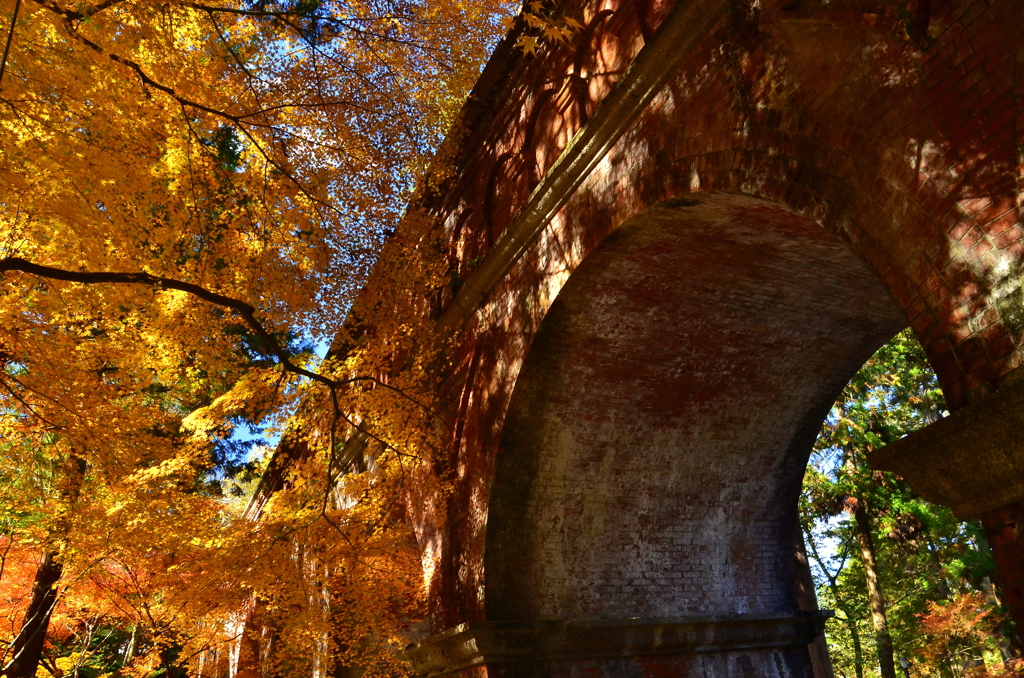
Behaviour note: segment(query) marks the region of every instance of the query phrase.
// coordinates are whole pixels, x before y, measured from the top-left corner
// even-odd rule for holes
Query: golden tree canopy
[[[193,667],[231,637],[231,623],[259,598],[263,616],[296,617],[295,643],[353,653],[358,641],[416,615],[404,601],[360,598],[369,582],[387,579],[414,600],[417,584],[408,531],[395,528],[393,500],[373,496],[374,479],[353,477],[350,492],[362,492],[362,503],[333,500],[327,526],[327,503],[310,509],[307,496],[280,500],[281,521],[256,526],[240,517],[241,506],[215,489],[244,459],[228,443],[238,422],[283,424],[314,372],[311,342],[326,342],[336,334],[364,278],[509,14],[509,3],[498,0],[439,2],[411,0],[219,0],[152,2],[145,0],[1,0],[0,39],[6,43],[0,76],[0,547],[24,560],[48,552],[63,569],[57,596],[62,623],[71,636],[87,617],[142,630],[150,651],[136,650],[139,675],[171,660]],[[32,582],[11,579],[14,566],[0,576],[0,667],[10,661]],[[59,672],[52,641],[42,663]],[[339,623],[340,608],[363,610]],[[292,486],[301,488],[302,468],[295,469]],[[332,539],[350,550],[331,552]]]

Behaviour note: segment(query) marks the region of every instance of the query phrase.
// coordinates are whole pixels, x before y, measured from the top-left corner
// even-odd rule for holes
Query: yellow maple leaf
[[[544,29],[542,34],[545,39],[558,43],[560,43],[568,39],[569,35],[568,31],[565,30],[556,26],[549,26]]]
[[[550,24],[544,19],[537,15],[529,13],[524,13],[523,18],[530,27],[538,28],[542,28]]]
[[[532,54],[536,53],[541,43],[535,38],[531,36],[521,36],[518,40],[516,44],[518,48],[522,49],[525,54]]]

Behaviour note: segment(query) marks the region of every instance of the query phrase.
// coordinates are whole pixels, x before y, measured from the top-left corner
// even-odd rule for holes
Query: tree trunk
[[[246,616],[237,642],[239,643],[236,671],[232,678],[263,678],[263,653],[266,648],[262,647],[262,639],[264,624],[264,613],[265,604],[257,597],[253,598],[252,607]]]
[[[888,628],[884,600],[880,584],[875,556],[870,519],[862,501],[858,501],[854,513],[855,523],[866,579],[873,624],[875,629],[877,654],[882,678],[896,678],[894,663],[892,641]]]
[[[803,530],[799,518],[796,521],[796,533],[795,546],[798,604],[801,610],[812,611],[819,610],[813,577],[807,554]],[[808,648],[815,678],[835,678],[825,635],[823,631]]]
[[[850,614],[848,610],[842,609],[845,618],[844,620],[846,624],[852,640],[854,652],[854,666],[857,678],[864,678],[864,671],[863,652],[861,640],[855,617]]]
[[[127,646],[126,646],[121,664],[122,670],[131,662],[135,655],[138,641],[139,631],[138,625],[133,625],[131,628],[131,632]]]
[[[939,557],[937,548],[929,535],[926,539],[927,544],[926,548],[931,558],[936,570],[936,582],[939,590],[940,596],[943,601],[948,601],[952,599],[952,591],[945,577],[943,566]]]
[[[13,659],[4,670],[4,674],[10,678],[34,678],[42,655],[43,647],[50,618],[56,599],[56,585],[61,576],[63,569],[57,552],[49,551],[44,556],[37,569],[30,603],[25,613],[21,628],[12,645]]]
[[[162,678],[187,678],[186,671],[179,666],[177,662],[180,647],[173,647],[160,649],[158,655],[161,664],[162,672]]]
[[[811,536],[814,533],[804,534],[798,520],[799,533],[803,537],[802,544],[806,556],[806,545],[810,543],[812,555],[821,568],[826,578],[827,584],[832,594],[835,605],[844,615],[840,620],[846,624],[850,633],[854,651],[854,666],[857,678],[864,678],[862,646],[860,637],[855,618],[844,603],[838,584],[838,578],[842,570],[842,566],[836,573],[832,574],[825,565]]]
[[[73,469],[68,475],[67,483],[61,494],[67,510],[51,531],[49,542],[51,547],[44,555],[38,567],[33,585],[31,599],[18,634],[12,643],[12,660],[3,668],[2,675],[8,678],[35,678],[42,656],[51,615],[57,599],[57,584],[63,573],[62,555],[67,546],[71,512],[78,499],[86,469],[86,461],[73,455],[71,459]]]

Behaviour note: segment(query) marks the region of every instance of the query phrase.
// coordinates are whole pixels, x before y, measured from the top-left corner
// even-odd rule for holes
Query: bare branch
[[[0,60],[0,82],[2,82],[2,78],[4,73],[15,30],[16,23],[20,7],[21,0],[16,0],[11,20],[11,24],[2,57]]]

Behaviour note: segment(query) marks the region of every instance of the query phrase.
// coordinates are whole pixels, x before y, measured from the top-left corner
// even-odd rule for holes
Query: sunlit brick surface
[[[1020,190],[1024,89],[1023,4],[1016,0],[932,0],[928,16],[902,0],[734,0],[686,55],[659,92],[497,284],[455,339],[439,387],[440,407],[453,426],[449,459],[439,470],[456,479],[453,493],[418,504],[418,533],[430,579],[432,614],[437,631],[471,619],[553,616],[596,617],[780,610],[793,606],[786,551],[799,476],[812,438],[834,394],[877,344],[908,323],[921,339],[953,409],[967,405],[1018,368],[1024,327]],[[451,190],[436,209],[454,282],[437,293],[437,313],[443,313],[543,181],[576,133],[599,115],[601,103],[674,6],[671,0],[603,0],[582,5],[587,30],[563,46],[533,58],[514,52],[497,71]]]

